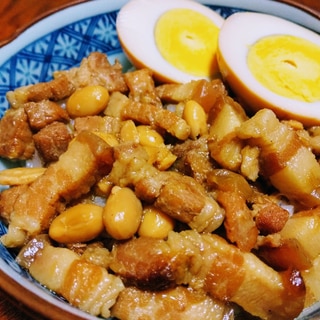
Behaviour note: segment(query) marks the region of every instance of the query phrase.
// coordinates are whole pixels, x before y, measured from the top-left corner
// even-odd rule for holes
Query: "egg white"
[[[154,29],[157,21],[163,13],[173,9],[182,8],[190,9],[202,14],[210,19],[219,29],[225,20],[217,13],[201,4],[191,0],[130,0],[120,11],[117,18],[116,24],[119,40],[124,51],[133,65],[139,68],[146,67],[150,69],[154,72],[154,76],[161,81],[183,83],[193,80],[202,79],[205,77],[198,77],[182,71],[178,69],[163,58],[156,45],[154,34]]]
[[[282,96],[275,93],[264,86],[255,78],[249,69],[247,63],[247,56],[249,48],[260,39],[267,36],[276,35],[290,35],[303,38],[320,46],[320,36],[316,33],[312,31],[294,23],[275,16],[260,13],[244,12],[240,12],[232,15],[226,19],[219,33],[218,48],[217,58],[220,71],[223,77],[235,93],[248,107],[254,111],[264,107],[268,107],[274,110],[280,118],[291,118],[299,120],[307,125],[320,124],[320,101],[310,102],[304,102]]]

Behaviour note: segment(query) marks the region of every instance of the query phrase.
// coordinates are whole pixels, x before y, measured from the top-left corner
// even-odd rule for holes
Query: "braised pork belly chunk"
[[[11,109],[7,110],[4,116],[0,122],[0,156],[4,158],[13,159],[17,159],[22,160],[29,159],[33,156],[35,149],[34,142],[32,136],[32,132],[28,124],[27,115],[22,107],[21,109]]]
[[[59,101],[64,99],[71,95],[74,92],[75,88],[66,76],[62,75],[50,81],[46,82],[38,83],[18,88],[13,91],[9,91],[6,96],[11,106],[15,108],[23,107],[24,103],[33,102],[37,102],[47,100]]]
[[[30,102],[24,104],[24,108],[28,116],[29,123],[32,130],[37,131],[54,122],[58,121],[67,123],[70,119],[68,114],[65,109],[55,102],[48,100],[42,100],[39,102]]]
[[[69,143],[73,137],[67,126],[63,123],[59,122],[53,122],[46,126],[38,132],[33,136],[35,146],[40,156],[45,164],[57,161],[62,154],[67,150]]]
[[[69,87],[78,88],[94,85],[100,85],[105,87],[111,92],[115,91],[124,92],[128,90],[122,71],[122,65],[117,61],[112,65],[109,61],[106,55],[98,52],[92,52],[88,57],[83,59],[79,67],[72,68],[68,70],[62,71],[56,71],[54,74],[54,79],[58,81],[60,79],[67,79],[68,85]],[[66,96],[70,96],[70,92],[69,94]]]
[[[208,136],[203,136],[195,140],[187,140],[182,143],[176,144],[172,149],[172,153],[176,155],[177,158],[172,168],[189,176],[191,176],[197,181],[203,185],[207,186],[207,177],[209,172],[211,172],[214,165],[214,160],[210,156],[208,148]]]
[[[280,120],[272,110],[264,109],[250,116],[235,97],[231,96],[221,79],[192,81],[184,84],[157,83],[149,69],[145,68],[124,73],[119,60],[111,64],[105,53],[93,52],[76,67],[54,72],[52,80],[15,89],[7,94],[10,107],[0,121],[0,158],[12,161],[14,167],[0,171],[0,218],[8,230],[0,239],[1,243],[17,255],[16,261],[39,283],[65,299],[72,305],[94,316],[115,317],[121,320],[195,319],[226,320],[246,319],[293,320],[307,307],[320,300],[319,282],[320,268],[320,208],[319,204],[320,168],[320,127],[307,128],[295,120]],[[26,165],[18,167],[22,159]]]
[[[233,313],[232,308],[220,301],[211,298],[201,291],[197,291],[182,286],[178,286],[174,288],[158,292],[140,290],[135,287],[130,287],[126,288],[120,293],[116,303],[111,310],[112,315],[120,319],[124,319],[133,320],[137,319],[154,320],[159,319],[168,320],[172,319],[179,320],[186,320],[184,319],[195,320],[199,319],[208,320],[219,320],[225,318],[233,318]]]
[[[110,308],[115,302],[118,295],[124,288],[122,281],[114,275],[108,273],[106,269],[93,263],[91,263],[80,257],[72,250],[65,248],[52,247],[49,239],[44,234],[36,237],[25,246],[18,255],[17,260],[20,264],[29,270],[31,275],[33,275],[44,285],[60,294],[65,298],[73,305],[93,315],[101,315],[107,318],[110,316]]]

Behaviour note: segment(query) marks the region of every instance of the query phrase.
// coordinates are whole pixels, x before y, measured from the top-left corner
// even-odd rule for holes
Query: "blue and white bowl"
[[[68,68],[78,65],[90,52],[99,51],[106,53],[112,63],[116,57],[121,62],[125,70],[131,67],[122,50],[118,40],[115,24],[119,10],[128,0],[95,0],[67,8],[44,19],[32,26],[16,39],[0,49],[0,118],[9,106],[5,96],[7,91],[26,85],[50,80],[54,71]],[[40,285],[25,271],[21,269],[14,259],[14,254],[0,244],[0,286],[32,311],[42,316],[54,319],[98,319],[73,307],[61,298]],[[200,0],[224,17],[239,11],[253,11],[273,14],[300,24],[320,33],[320,24],[317,18],[302,10],[285,4],[269,0]],[[320,319],[320,305],[316,305],[303,312],[299,319]],[[10,167],[12,163],[0,159],[0,170]],[[0,236],[6,232],[6,227],[0,221]]]

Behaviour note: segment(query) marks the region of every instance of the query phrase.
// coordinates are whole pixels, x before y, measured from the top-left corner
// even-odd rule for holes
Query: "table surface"
[[[1,27],[0,38],[0,46],[2,46],[13,39],[27,27],[59,9],[87,1],[85,0],[56,0],[52,1],[30,0],[0,0],[0,23]],[[0,289],[0,320],[29,320],[34,319],[35,314],[31,317],[32,313],[17,301],[11,297],[5,292]],[[307,11],[320,19],[320,0],[281,0],[278,2],[284,2],[298,7]],[[41,316],[36,316],[36,320],[42,320]]]

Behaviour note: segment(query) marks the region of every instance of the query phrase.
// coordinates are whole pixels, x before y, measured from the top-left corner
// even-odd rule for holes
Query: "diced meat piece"
[[[298,203],[308,209],[316,207],[320,205],[320,192],[319,188],[320,182],[320,165],[314,154],[309,147],[304,144],[297,132],[290,127],[287,123],[280,122],[275,113],[269,109],[261,109],[252,117],[241,124],[237,131],[237,136],[251,145],[259,147],[260,174],[276,188],[280,193],[287,197],[290,201]]]
[[[22,160],[29,159],[33,156],[35,149],[31,130],[28,123],[27,116],[23,108],[19,109],[8,109],[3,117],[0,121],[0,157],[11,159],[17,159]]]
[[[271,244],[267,243],[259,247],[257,252],[257,256],[263,261],[276,270],[282,271],[289,270],[299,270],[302,272],[306,269],[308,273],[313,264],[313,261],[308,254],[304,249],[297,239],[292,238],[288,239],[281,239],[279,244],[275,246]]]
[[[260,231],[260,233],[265,235],[270,234],[276,233],[281,231],[289,218],[289,212],[275,203],[270,203],[262,207],[258,212],[256,216],[255,220],[257,227]]]
[[[201,137],[196,140],[187,140],[181,144],[177,144],[172,148],[172,153],[178,157],[174,165],[174,169],[178,170],[178,171],[191,176],[200,183],[205,184],[206,182],[208,172],[212,171],[213,167],[213,162],[211,158],[208,150],[207,139],[206,137]]]
[[[152,72],[148,69],[145,68],[131,72],[124,73],[124,78],[128,86],[130,91],[129,96],[132,100],[144,103],[148,103],[153,104],[157,106],[162,107],[162,103],[156,92],[154,81],[152,77]]]
[[[29,121],[30,127],[34,130],[39,130],[43,128],[47,125],[55,121],[65,122],[69,121],[69,116],[65,109],[64,109],[58,104],[52,101],[48,100],[43,100],[39,102],[29,102],[24,105],[24,108],[27,114]]]
[[[201,80],[193,81],[183,84],[164,84],[157,87],[156,91],[158,95],[163,102],[171,102],[176,103],[185,101],[189,100],[193,100],[199,103],[204,109],[208,114],[212,107],[213,107],[217,100],[224,96],[226,96],[227,92],[222,81],[219,79],[208,81],[203,79]]]
[[[22,87],[18,88],[13,91],[9,91],[6,96],[12,108],[17,108],[22,107],[24,103],[32,101],[37,102],[43,100],[50,100],[57,101],[62,100],[69,96],[73,93],[75,89],[73,85],[66,76],[63,74],[50,81],[46,82],[42,82],[32,85]]]
[[[102,53],[98,52],[92,52],[88,57],[83,59],[79,67],[75,68],[65,71],[58,71],[54,73],[54,77],[60,77],[62,74],[67,77],[70,82],[77,88],[84,87],[90,85],[100,85],[106,87],[110,92],[117,91],[124,92],[128,90],[127,86],[124,80],[122,70],[122,66],[117,60],[112,66],[110,63],[106,55]]]
[[[120,294],[116,302],[111,311],[111,315],[119,319],[133,320],[137,319],[160,320],[169,320],[173,319],[178,320],[216,320],[229,319],[230,309],[226,303],[210,297],[200,290],[197,291],[187,287],[179,286],[175,288],[158,292],[144,291],[138,289],[134,287],[125,288]]]
[[[4,190],[0,193],[0,217],[7,223],[9,223],[10,219],[10,215],[13,210],[14,206],[14,204],[19,195],[23,193],[27,190],[28,186],[25,184],[26,185],[21,185],[12,187]]]
[[[54,122],[41,129],[38,133],[34,135],[34,142],[37,150],[40,156],[45,163],[49,163],[55,161],[57,161],[61,154],[67,150],[69,143],[72,139],[72,135],[65,124],[60,122]]]
[[[75,134],[78,134],[83,131],[100,132],[111,133],[115,133],[119,132],[121,125],[121,124],[120,120],[112,117],[107,116],[103,117],[99,116],[90,116],[86,117],[79,117],[75,118],[74,125]]]
[[[72,305],[92,315],[98,316],[100,315],[105,318],[109,318],[110,314],[109,310],[116,301],[119,293],[125,288],[120,278],[108,273],[105,268],[81,259],[75,252],[70,249],[52,246],[48,238],[43,235],[40,235],[32,240],[22,249],[17,257],[17,261],[22,267],[27,268],[31,275],[37,280],[49,289],[54,291],[63,297]]]
[[[180,117],[175,113],[149,103],[143,103],[129,100],[131,101],[122,107],[124,108],[121,111],[121,116],[124,121],[130,119],[138,122],[142,124],[150,125],[154,127],[164,129],[173,136],[181,140],[185,140],[189,137],[190,131],[190,127],[185,120]]]
[[[245,146],[245,142],[237,137],[236,133],[240,125],[248,119],[243,107],[229,96],[225,96],[218,99],[211,109],[209,114],[208,123],[210,123],[208,142],[208,147],[211,157],[223,168],[231,170],[235,172],[240,170],[242,162],[242,150]]]
[[[253,218],[252,212],[248,208],[246,203],[246,199],[238,192],[228,192],[218,191],[217,201],[224,207],[226,213],[225,218],[224,224],[226,231],[227,237],[231,242],[236,244],[242,251],[251,251],[256,244],[258,234],[258,230]]]

